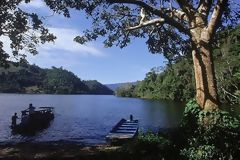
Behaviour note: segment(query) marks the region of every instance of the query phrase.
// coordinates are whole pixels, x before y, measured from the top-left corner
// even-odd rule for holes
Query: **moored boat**
[[[35,111],[35,106],[33,110],[32,111],[30,107],[27,109],[22,111],[21,120],[21,122],[17,124],[13,124],[9,127],[12,129],[12,133],[15,134],[33,134],[40,130],[47,128],[50,124],[50,123],[54,118],[54,114],[53,112],[54,108],[52,107],[40,107],[36,110]]]
[[[138,120],[133,120],[131,117],[130,120],[122,119],[116,124],[108,134],[106,137],[107,141],[109,141],[111,143],[115,143],[122,142],[133,139],[137,134],[138,132],[139,125]]]

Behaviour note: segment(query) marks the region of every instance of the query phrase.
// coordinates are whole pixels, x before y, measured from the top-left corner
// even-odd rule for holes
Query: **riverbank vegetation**
[[[0,81],[1,79],[0,87],[0,92],[7,93],[36,93],[59,94],[104,94],[109,95],[114,94],[112,90],[95,80],[86,81],[82,80],[75,75],[71,72],[66,70],[61,67],[59,68],[53,67],[50,69],[43,69],[35,65],[30,65],[26,63],[15,63],[11,62],[9,68],[0,68]]]
[[[195,96],[196,93],[195,86],[194,72],[192,66],[192,62],[189,57],[183,56],[175,61],[174,63],[165,67],[157,67],[148,72],[144,80],[139,82],[135,85],[131,84],[124,85],[116,90],[116,95],[126,97],[135,97],[151,99],[162,99],[180,101],[187,101]],[[240,98],[239,94],[240,90],[240,82],[239,78],[240,72],[240,44],[239,46],[240,38],[240,26],[233,29],[227,29],[217,34],[218,40],[213,50],[214,54],[214,61],[216,72],[217,85],[219,89],[218,93],[221,103],[240,104]]]

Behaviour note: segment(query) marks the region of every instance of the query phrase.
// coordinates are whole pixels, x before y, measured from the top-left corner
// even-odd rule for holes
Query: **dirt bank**
[[[105,145],[85,146],[77,144],[71,144],[57,143],[59,144],[51,143],[21,143],[19,144],[10,144],[0,145],[0,159],[3,160],[18,160],[18,159],[22,160],[43,159],[82,159],[80,160],[102,159],[106,160],[107,159],[118,159],[118,150],[122,147],[116,146]],[[115,158],[112,157],[114,156]]]

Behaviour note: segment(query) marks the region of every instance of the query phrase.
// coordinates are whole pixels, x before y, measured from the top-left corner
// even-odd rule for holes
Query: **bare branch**
[[[172,13],[173,11],[173,16],[174,16],[180,20],[189,21],[189,20],[185,12],[181,11],[182,10],[173,9]]]
[[[223,9],[226,5],[228,1],[229,0],[218,0],[213,12],[209,23],[207,28],[209,32],[210,36],[211,35],[216,31],[218,22],[220,21],[223,13]]]
[[[158,25],[166,21],[162,18],[158,18],[144,22],[140,22],[139,25],[127,28],[126,30],[129,31],[137,29],[148,26],[157,24]]]
[[[146,18],[146,13],[144,8],[141,8],[140,16],[141,16],[140,24],[144,22]]]
[[[236,95],[232,94],[225,89],[225,88],[221,86],[221,88],[223,91],[225,93],[231,96],[236,99],[238,98]]]

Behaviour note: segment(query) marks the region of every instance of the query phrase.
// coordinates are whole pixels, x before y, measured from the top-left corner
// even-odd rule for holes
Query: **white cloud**
[[[81,68],[86,65],[89,65],[82,60],[88,58],[86,59],[92,58],[105,57],[105,54],[100,51],[96,46],[97,45],[93,43],[89,45],[81,45],[76,42],[73,41],[73,39],[76,35],[80,35],[80,32],[74,29],[58,28],[49,28],[50,32],[51,32],[58,37],[57,38],[54,43],[48,43],[42,44],[37,47],[39,54],[38,54],[34,56],[30,54],[27,54],[27,60],[32,64],[34,63],[42,67],[44,67],[48,68],[52,66],[56,66],[58,67],[62,66],[67,69],[71,70],[73,68]],[[7,36],[2,36],[1,38],[0,36],[0,41],[2,41],[4,45],[4,50],[11,55],[10,60],[15,60],[12,56],[10,46],[10,40]],[[25,54],[25,51],[21,52]]]
[[[80,35],[81,33],[78,31],[74,29],[58,28],[49,28],[50,32],[54,34],[57,38],[54,42],[47,43],[43,44],[39,44],[39,45],[37,48],[37,49],[40,55],[43,52],[58,52],[71,54],[75,54],[85,56],[92,56],[101,57],[106,55],[104,53],[100,51],[100,49],[96,47],[97,46],[92,43],[87,44],[89,45],[82,45],[74,41],[73,40],[76,35]],[[4,44],[4,50],[11,55],[10,43],[10,39],[6,36],[1,36],[0,39]]]
[[[93,46],[93,44],[85,45],[81,45],[73,40],[76,35],[80,35],[81,33],[78,31],[74,29],[58,28],[49,28],[50,32],[54,34],[57,38],[54,43],[49,43],[42,45],[38,48],[41,50],[39,51],[40,53],[42,49],[44,51],[46,51],[61,50],[66,52],[78,54],[83,55],[102,56],[104,56],[104,54],[98,49]]]

